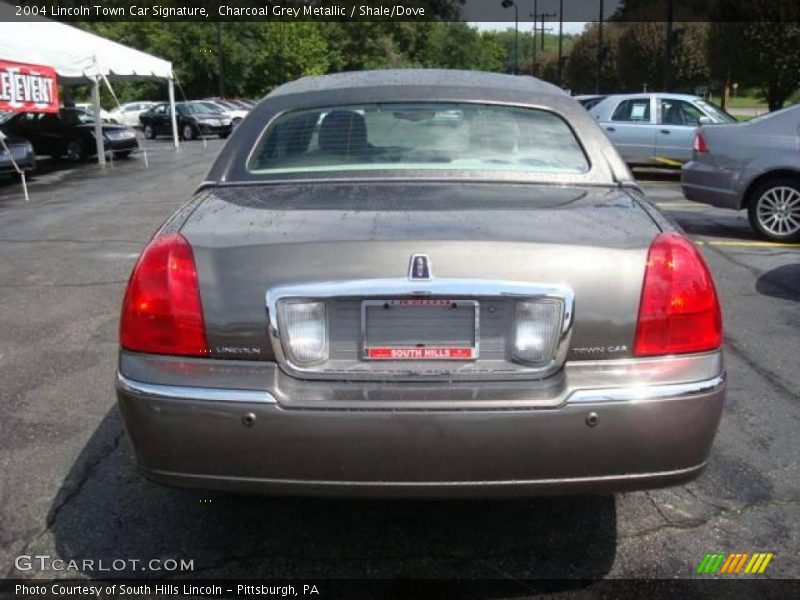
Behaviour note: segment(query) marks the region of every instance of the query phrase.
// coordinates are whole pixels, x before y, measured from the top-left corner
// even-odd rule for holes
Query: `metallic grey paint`
[[[761,119],[724,126],[705,126],[700,130],[710,149],[710,153],[694,153],[692,161],[684,165],[681,172],[681,182],[684,194],[690,200],[724,208],[739,210],[746,207],[749,192],[754,181],[772,174],[777,177],[793,173],[800,182],[800,106],[794,106]]]
[[[162,232],[179,232],[192,244],[211,356],[196,359],[121,352],[117,385],[119,405],[142,472],[153,480],[174,485],[275,493],[398,495],[504,495],[618,490],[674,484],[696,477],[705,465],[722,410],[725,383],[721,352],[635,360],[631,351],[648,248],[655,236],[677,227],[645,199],[604,134],[577,102],[550,86],[529,78],[472,73],[411,70],[348,74],[302,80],[278,89],[254,109],[220,154],[196,197],[163,226]],[[343,103],[417,100],[468,101],[540,107],[560,114],[573,127],[592,165],[587,173],[575,175],[502,172],[376,172],[274,179],[246,172],[245,159],[270,121],[283,111]],[[413,297],[416,293],[478,301],[481,327],[486,343],[492,330],[501,342],[481,345],[481,358],[473,362],[439,361],[384,364],[345,357],[343,372],[295,368],[284,359],[276,310],[280,298],[324,298],[330,315],[353,315],[352,323],[343,317],[331,352],[349,352],[344,341],[358,347],[362,298]],[[513,298],[554,294],[565,305],[561,345],[552,363],[540,369],[499,359],[480,364],[494,352],[503,356],[502,334]],[[433,279],[409,281],[409,259],[416,254],[427,255]]]

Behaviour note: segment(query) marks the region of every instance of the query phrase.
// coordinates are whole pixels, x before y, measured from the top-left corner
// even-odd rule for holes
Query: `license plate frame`
[[[427,361],[473,361],[479,359],[480,317],[480,304],[477,300],[440,298],[410,299],[370,299],[361,301],[361,344],[362,348],[361,359],[371,361],[395,361],[400,362]],[[471,307],[474,315],[471,345],[451,344],[419,344],[415,345],[399,344],[370,344],[368,326],[368,308],[376,306],[395,306],[407,309],[416,307],[439,308],[443,310],[450,310],[454,304],[458,307]]]

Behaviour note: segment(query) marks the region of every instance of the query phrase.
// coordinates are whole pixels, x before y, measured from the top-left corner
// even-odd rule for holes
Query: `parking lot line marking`
[[[687,203],[675,202],[656,202],[656,205],[661,208],[674,208],[694,210],[704,210],[709,207],[704,205],[700,205]]]
[[[704,240],[695,240],[697,244],[701,245],[722,246],[734,246],[757,247],[770,247],[795,248],[800,249],[800,244],[774,242],[754,241]]]

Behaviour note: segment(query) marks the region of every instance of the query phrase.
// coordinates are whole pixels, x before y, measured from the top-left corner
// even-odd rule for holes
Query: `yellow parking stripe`
[[[656,204],[659,208],[666,209],[696,210],[704,210],[710,207],[709,206],[681,202],[656,202]]]
[[[674,167],[680,167],[683,163],[664,157],[655,157],[654,160],[662,164]]]
[[[800,249],[800,244],[792,243],[769,242],[763,241],[747,241],[743,240],[739,241],[727,240],[695,240],[696,243],[700,245],[719,246],[733,246],[756,247],[770,247],[793,248]]]

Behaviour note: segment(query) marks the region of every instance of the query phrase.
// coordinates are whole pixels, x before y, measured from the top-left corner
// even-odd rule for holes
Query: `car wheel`
[[[128,151],[121,151],[116,153],[116,156],[119,158],[125,159],[130,157],[132,152],[131,150],[126,150]]]
[[[182,135],[183,139],[188,141],[194,139],[195,135],[195,131],[193,126],[189,124],[185,124],[182,129]]]
[[[86,152],[84,144],[82,140],[76,138],[69,141],[69,142],[66,148],[66,153],[67,159],[71,162],[82,162],[86,157]]]
[[[148,124],[144,126],[144,135],[146,139],[151,140],[155,138],[155,132],[152,126]]]
[[[751,225],[758,234],[766,238],[777,241],[793,241],[800,240],[800,181],[789,178],[777,178],[762,183],[753,190],[748,203],[748,214]]]
[[[227,133],[220,133],[219,136],[221,139],[225,139],[230,136],[230,132],[225,132]]]

